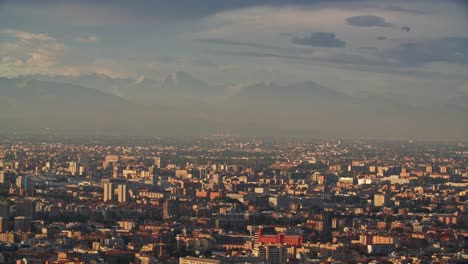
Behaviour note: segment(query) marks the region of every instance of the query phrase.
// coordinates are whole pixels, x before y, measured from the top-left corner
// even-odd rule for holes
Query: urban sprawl
[[[91,140],[82,142],[41,140],[11,136],[2,138],[0,145],[0,263],[178,263],[182,264],[305,263],[468,263],[468,144],[446,142],[339,140],[316,140],[247,138],[219,135],[213,137],[182,139],[158,138],[136,141],[109,141]]]

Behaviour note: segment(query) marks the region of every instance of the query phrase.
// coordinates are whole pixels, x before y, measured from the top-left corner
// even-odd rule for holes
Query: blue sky
[[[448,89],[468,91],[468,5],[462,1],[288,1],[250,0],[115,1],[16,1],[0,1],[0,76],[10,77],[29,74],[74,75],[97,73],[117,77],[161,79],[174,71],[184,71],[214,84],[233,84],[240,85],[258,82],[273,82],[288,83],[312,81],[350,93],[372,93],[390,95],[403,93],[433,100]]]

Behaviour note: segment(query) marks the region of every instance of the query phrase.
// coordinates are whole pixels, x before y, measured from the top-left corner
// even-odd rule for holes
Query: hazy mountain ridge
[[[215,127],[214,123],[203,120],[196,120],[192,117],[162,106],[154,105],[150,107],[137,104],[117,96],[94,89],[66,83],[50,82],[27,79],[14,79],[0,78],[0,120],[5,128],[22,129],[30,130],[47,128],[63,130],[76,130],[91,133],[95,131],[102,131],[131,134],[147,135],[160,133],[165,135],[174,134],[199,134]]]
[[[207,83],[187,74],[179,72],[169,76],[161,83],[148,78],[138,80],[130,79],[115,79],[101,75],[93,75],[74,77],[53,77],[35,76],[41,79],[56,80],[52,81],[35,80],[31,77],[19,79],[10,79],[0,78],[0,112],[0,120],[12,127],[28,128],[41,127],[80,129],[88,131],[98,130],[115,131],[131,134],[205,134],[222,131],[229,131],[244,135],[282,135],[339,136],[345,136],[387,138],[416,137],[423,132],[431,138],[456,137],[464,137],[463,132],[468,126],[465,116],[468,112],[465,106],[455,107],[464,101],[462,97],[450,107],[443,104],[426,108],[415,107],[386,98],[373,95],[354,97],[339,91],[310,82],[287,85],[281,85],[273,83],[256,83],[244,86],[235,93],[226,94],[221,87],[211,86]],[[450,133],[438,124],[453,128]],[[98,85],[105,83],[98,89],[84,86]],[[116,96],[115,87],[119,87],[120,96]],[[455,117],[455,121],[444,118],[448,116]],[[82,82],[83,86],[75,83]]]
[[[136,79],[130,78],[112,78],[103,74],[92,74],[76,76],[54,76],[38,75],[30,76],[29,78],[53,82],[58,82],[69,83],[99,90],[100,91],[116,95],[128,99],[150,101],[164,101],[164,97],[181,97],[192,98],[221,95],[223,91],[222,87],[209,85],[209,84],[185,72],[179,71],[167,75],[163,80],[158,80],[142,76]]]

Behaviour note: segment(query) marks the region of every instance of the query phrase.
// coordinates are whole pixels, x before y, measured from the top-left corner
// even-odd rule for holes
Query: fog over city
[[[323,138],[411,139],[432,140],[468,140],[468,6],[465,1],[397,1],[244,0],[222,1],[215,0],[193,1],[70,1],[0,0],[0,119],[2,131],[53,132],[88,135],[101,134],[152,136],[172,136],[205,135],[224,133],[243,136],[289,136]]]

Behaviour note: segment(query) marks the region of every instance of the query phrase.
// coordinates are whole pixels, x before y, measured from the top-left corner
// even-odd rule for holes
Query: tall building
[[[6,175],[4,171],[0,171],[0,184],[2,184],[7,183],[7,179]]]
[[[10,216],[10,207],[8,203],[8,201],[0,201],[0,217],[7,218]]]
[[[263,259],[265,263],[274,264],[286,264],[287,262],[287,255],[288,257],[287,249],[285,246],[279,245],[261,245],[263,246],[259,246],[257,250],[254,251],[255,255],[259,256]]]
[[[78,175],[81,176],[85,175],[86,171],[85,167],[83,166],[79,166]]]
[[[160,157],[155,157],[154,160],[154,164],[156,167],[157,168],[161,168],[161,161]]]
[[[103,180],[102,181],[103,185],[104,193],[103,201],[105,202],[114,200],[114,184],[109,179],[105,179]]]
[[[153,165],[148,167],[148,171],[149,177],[151,177],[155,175],[156,175],[156,167]]]
[[[23,188],[23,176],[18,176],[16,179],[16,186],[19,188]]]
[[[113,178],[117,178],[119,175],[119,169],[118,165],[113,165],[112,170],[112,176]]]
[[[9,231],[9,223],[8,218],[0,217],[0,233],[5,233]]]
[[[30,217],[28,217],[18,216],[14,218],[14,232],[29,232],[31,231],[31,227],[32,221]]]
[[[163,204],[163,219],[178,219],[179,217],[179,200],[177,199],[167,199]]]
[[[330,209],[325,208],[324,212],[322,214],[322,230],[320,233],[320,240],[323,244],[324,243],[332,242],[333,237],[332,232],[332,215]]]
[[[128,194],[127,184],[119,184],[117,189],[118,191],[118,202],[120,203],[124,203],[128,202],[129,198],[129,192]]]
[[[79,164],[77,162],[71,161],[72,162],[68,162],[68,172],[70,172],[70,174],[75,176],[78,175],[79,169]]]
[[[49,161],[46,162],[46,167],[48,172],[52,172],[53,168],[53,162],[49,160]]]
[[[30,199],[19,199],[15,201],[15,216],[21,216],[26,217],[33,218],[35,211],[34,201]]]
[[[388,203],[388,196],[384,194],[375,194],[374,197],[374,206],[378,207],[382,206],[386,206]]]
[[[203,167],[200,167],[199,172],[200,177],[198,178],[202,179],[206,179],[207,177],[207,169]]]
[[[158,175],[152,175],[151,177],[150,175],[152,185],[154,186],[158,185],[159,177]]]

